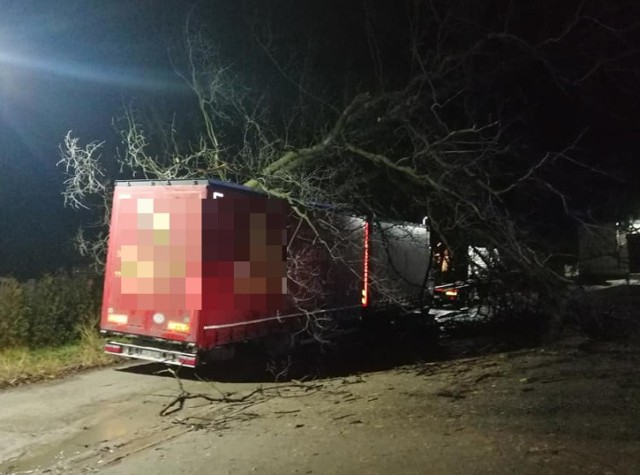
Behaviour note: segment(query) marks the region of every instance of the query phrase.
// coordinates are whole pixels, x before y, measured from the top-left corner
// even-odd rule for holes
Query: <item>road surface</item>
[[[288,473],[498,473],[627,474],[640,473],[640,349],[624,346],[595,348],[573,343],[550,348],[513,351],[446,361],[353,371],[314,381],[273,384],[269,379],[237,367],[212,375],[216,382],[201,381],[186,373],[182,379],[183,392],[171,374],[156,374],[162,367],[148,364],[98,370],[47,383],[20,387],[0,392],[0,473],[89,473],[120,474],[143,473],[275,474]],[[184,397],[184,406],[165,416],[159,413],[181,393]]]

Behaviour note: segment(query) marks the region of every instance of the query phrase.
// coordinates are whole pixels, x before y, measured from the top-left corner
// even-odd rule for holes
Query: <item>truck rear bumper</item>
[[[198,363],[196,354],[138,345],[111,341],[106,344],[104,348],[105,352],[109,354],[131,358],[174,365],[194,368]]]

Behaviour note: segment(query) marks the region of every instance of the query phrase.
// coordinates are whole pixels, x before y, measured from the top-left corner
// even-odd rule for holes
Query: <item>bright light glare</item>
[[[73,78],[96,83],[115,85],[131,88],[139,88],[163,91],[178,90],[179,88],[176,83],[153,78],[151,74],[140,71],[129,73],[88,64],[72,61],[63,61],[59,59],[46,60],[17,53],[11,53],[3,47],[4,43],[0,37],[0,71],[4,72],[11,68],[22,68],[63,77]]]

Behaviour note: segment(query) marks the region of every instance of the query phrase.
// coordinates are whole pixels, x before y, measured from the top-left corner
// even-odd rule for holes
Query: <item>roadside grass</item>
[[[55,347],[48,347],[32,349],[24,347],[9,348],[0,350],[0,389],[21,384],[58,378],[67,374],[76,372],[91,368],[106,366],[114,363],[115,359],[103,352],[104,341],[93,327],[88,325],[80,328],[80,338],[78,342]]]

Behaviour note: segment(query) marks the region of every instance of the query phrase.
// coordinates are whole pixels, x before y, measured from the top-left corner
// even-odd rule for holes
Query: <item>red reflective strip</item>
[[[104,351],[110,353],[114,353],[119,354],[123,352],[122,346],[118,345],[110,344],[106,344],[104,348]]]
[[[364,260],[363,269],[363,282],[362,297],[361,301],[362,307],[368,307],[369,269],[369,233],[370,229],[369,226],[369,222],[365,221],[364,226],[364,251],[363,262]]]
[[[178,358],[178,362],[182,365],[195,367],[197,362],[197,360],[196,356],[188,357],[181,356]]]

